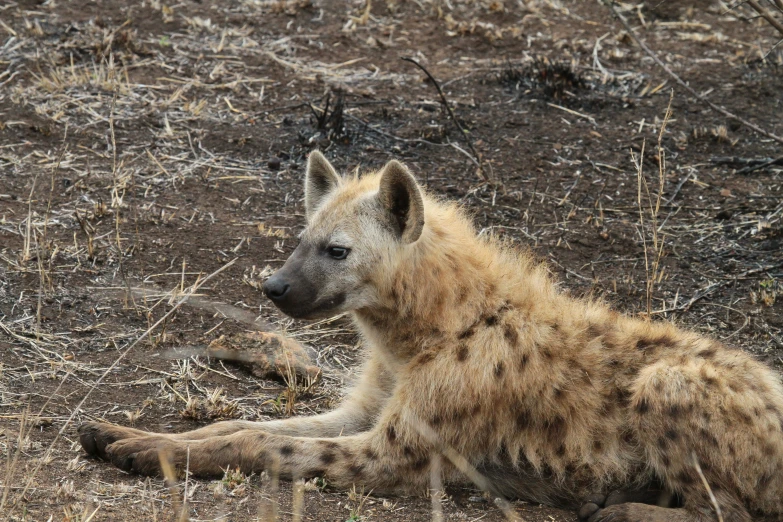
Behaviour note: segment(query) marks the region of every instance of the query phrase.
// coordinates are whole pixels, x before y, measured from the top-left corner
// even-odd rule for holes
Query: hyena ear
[[[392,160],[385,165],[381,171],[380,186],[378,196],[383,208],[387,213],[392,225],[402,243],[411,243],[416,241],[421,234],[424,223],[424,211],[422,193],[416,180],[406,167],[398,161]]]
[[[308,158],[305,183],[305,210],[308,221],[322,204],[325,197],[341,184],[341,179],[336,171],[322,153],[316,150],[311,152]]]

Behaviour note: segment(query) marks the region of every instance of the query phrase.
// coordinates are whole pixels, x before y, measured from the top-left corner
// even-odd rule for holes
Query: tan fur
[[[713,520],[713,509],[694,466],[694,457],[721,504],[724,521],[751,520],[747,511],[783,514],[783,389],[779,378],[768,368],[739,351],[667,323],[650,323],[615,313],[601,302],[574,299],[556,289],[543,265],[493,239],[479,238],[465,214],[454,205],[424,195],[424,227],[417,242],[393,245],[381,228],[373,227],[371,214],[357,210],[378,192],[380,174],[343,180],[313,214],[303,237],[339,233],[382,243],[371,262],[350,274],[352,285],[364,284],[348,300],[369,355],[361,379],[337,411],[317,416],[259,423],[228,421],[179,435],[152,434],[93,422],[80,428],[84,449],[140,473],[158,473],[158,450],[163,449],[181,469],[190,447],[190,471],[198,475],[220,474],[227,466],[239,466],[248,473],[276,465],[284,477],[324,476],[330,484],[346,489],[355,483],[375,492],[424,491],[428,485],[431,454],[448,445],[486,475],[500,493],[544,503],[576,506],[587,494],[645,485],[655,481],[684,498],[684,508],[673,510],[635,504],[608,507],[591,519],[636,520]],[[444,467],[446,482],[467,481],[455,468]]]

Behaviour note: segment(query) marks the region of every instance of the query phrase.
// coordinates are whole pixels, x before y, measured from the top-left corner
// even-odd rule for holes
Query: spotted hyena
[[[338,489],[359,485],[375,492],[425,492],[437,455],[460,455],[472,472],[478,471],[496,493],[552,505],[579,507],[581,519],[625,521],[714,521],[718,507],[724,521],[750,521],[750,513],[783,514],[783,387],[777,375],[744,353],[668,323],[652,323],[615,313],[601,302],[573,298],[557,290],[541,263],[491,238],[478,237],[468,218],[457,206],[426,195],[405,166],[393,160],[376,174],[342,178],[319,152],[309,157],[305,185],[306,225],[301,242],[284,266],[265,283],[264,292],[287,316],[310,319],[351,312],[369,356],[356,386],[338,409],[322,415],[265,422],[229,421],[182,434],[155,434],[102,423],[85,423],[79,430],[82,448],[123,468],[144,474],[159,474],[159,452],[182,470],[189,455],[189,470],[197,476],[220,475],[229,466],[256,473],[273,465],[284,478],[322,477]],[[441,470],[446,483],[466,482],[465,467],[445,458]]]

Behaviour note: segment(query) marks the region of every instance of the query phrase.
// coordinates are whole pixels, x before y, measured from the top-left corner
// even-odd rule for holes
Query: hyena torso
[[[557,291],[543,266],[493,240],[479,238],[465,216],[456,207],[426,196],[404,166],[392,161],[377,174],[354,179],[342,179],[320,153],[310,155],[304,195],[308,222],[300,244],[286,263],[265,285],[265,292],[285,314],[300,318],[316,318],[351,310],[370,354],[357,384],[337,410],[323,415],[258,423],[242,421],[224,422],[183,434],[153,434],[101,423],[88,423],[79,428],[83,448],[124,468],[148,474],[158,472],[161,451],[182,469],[189,450],[189,470],[198,475],[220,474],[229,465],[256,472],[273,466],[288,478],[325,477],[330,484],[347,489],[354,483],[376,492],[425,491],[435,455],[460,455],[462,460],[446,460],[441,469],[447,482],[465,482],[465,471],[478,470],[495,492],[544,503],[575,507],[589,496],[579,515],[588,520],[681,521],[712,520],[716,503],[725,521],[750,520],[749,512],[783,513],[783,389],[777,376],[745,354],[668,324],[645,322],[617,314],[598,302],[573,299]],[[672,510],[643,502],[660,502],[659,490],[676,496],[682,506]],[[708,484],[716,502],[711,500],[703,481]]]

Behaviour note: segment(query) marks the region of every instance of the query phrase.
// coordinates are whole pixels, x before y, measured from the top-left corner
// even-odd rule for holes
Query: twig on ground
[[[697,92],[683,80],[662,61],[654,51],[653,51],[637,36],[627,20],[616,8],[616,2],[613,0],[607,3],[607,5],[621,22],[631,37],[653,60],[658,65],[682,87],[701,102],[730,119],[734,120],[764,136],[772,139],[783,144],[783,137],[777,136],[713,103]]]
[[[478,164],[478,173],[482,181],[494,183],[484,172],[482,159],[474,147],[470,138],[467,132],[458,121],[453,112],[439,84],[426,68],[417,61],[409,57],[403,57],[402,60],[412,63],[422,70],[434,85],[440,97],[443,104],[452,120],[467,144],[474,157],[474,163]]]
[[[731,156],[727,157],[715,157],[710,159],[710,163],[721,165],[744,165],[746,166],[735,173],[739,174],[746,174],[775,164],[783,165],[783,156],[775,158],[747,158],[735,156]]]
[[[771,159],[753,166],[748,166],[737,171],[737,174],[746,174],[758,170],[765,168],[772,165],[783,165],[783,156],[779,156],[781,157]]]
[[[772,13],[768,11],[765,7],[761,6],[756,0],[747,0],[748,5],[752,8],[772,26],[783,36],[783,23],[776,19]]]

